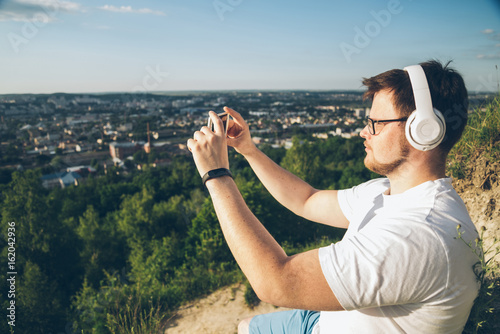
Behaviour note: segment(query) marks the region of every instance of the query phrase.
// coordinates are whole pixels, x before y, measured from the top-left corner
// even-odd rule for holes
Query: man
[[[260,299],[269,303],[298,310],[258,316],[242,321],[237,329],[242,333],[461,333],[479,288],[472,268],[478,260],[465,243],[458,239],[457,226],[467,242],[476,238],[477,233],[462,201],[451,186],[451,180],[445,176],[445,163],[448,152],[460,137],[465,125],[467,110],[467,94],[463,80],[459,74],[434,60],[421,64],[427,78],[434,108],[441,110],[446,122],[444,140],[434,149],[419,150],[410,145],[405,133],[405,125],[415,106],[411,83],[407,71],[392,70],[362,81],[368,89],[364,96],[373,100],[369,121],[360,134],[365,140],[365,166],[386,177],[370,181],[348,190],[317,190],[279,166],[257,149],[252,142],[248,126],[237,112],[229,108],[223,108],[235,119],[225,136],[221,122],[213,111],[209,116],[215,124],[214,132],[204,127],[187,142],[200,175],[204,176],[225,238],[235,258]],[[227,144],[245,157],[260,180],[277,200],[296,214],[315,222],[348,229],[344,238],[336,244],[288,257],[279,245],[247,207],[230,175],[225,169],[229,168]]]

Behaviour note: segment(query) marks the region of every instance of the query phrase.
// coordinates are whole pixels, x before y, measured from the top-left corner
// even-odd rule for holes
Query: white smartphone
[[[222,120],[223,124],[224,133],[228,134],[227,133],[229,122],[229,120],[231,116],[226,112],[222,113],[216,115]],[[214,131],[214,125],[210,117],[208,117],[208,122],[207,127],[212,131]]]

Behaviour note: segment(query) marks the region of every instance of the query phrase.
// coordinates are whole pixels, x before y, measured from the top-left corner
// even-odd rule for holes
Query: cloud
[[[500,47],[500,43],[497,42],[500,41],[500,33],[488,28],[489,29],[484,29],[481,33],[487,36],[485,36],[488,40],[493,41],[493,43],[489,42],[487,46],[483,47],[484,51],[481,53],[476,54],[476,58],[478,59],[487,60],[495,59],[500,59],[500,52],[498,52],[496,48]]]
[[[14,0],[8,1],[0,0],[0,22],[5,21],[14,21],[25,22],[41,20],[45,22],[51,22],[56,20],[57,14],[64,13],[69,13],[86,12],[85,8],[79,3],[73,1],[59,0]],[[119,13],[126,13],[147,14],[165,16],[164,12],[147,8],[135,9],[130,6],[121,6],[105,5],[97,9]]]
[[[160,15],[164,17],[165,13],[161,11],[154,10],[147,8],[138,9],[134,9],[130,6],[122,6],[118,7],[111,5],[105,5],[103,6],[98,8],[102,10],[114,12],[119,13],[128,13],[147,14]]]
[[[0,1],[0,21],[30,21],[38,19],[42,16],[48,21],[54,21],[57,14],[63,12],[68,13],[83,12],[82,6],[78,3],[69,1],[57,0],[22,0]]]
[[[488,39],[495,41],[500,41],[500,33],[493,33],[488,35]]]
[[[496,41],[500,41],[500,33],[495,31],[496,30],[490,29],[489,28],[481,31],[482,34],[486,35],[486,36],[488,39]]]
[[[496,53],[498,54],[478,54],[476,57],[479,59],[487,59],[485,60],[494,59],[500,59],[500,53]]]

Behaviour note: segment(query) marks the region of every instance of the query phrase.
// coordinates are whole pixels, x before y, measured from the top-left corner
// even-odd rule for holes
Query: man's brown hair
[[[468,94],[462,76],[456,71],[449,67],[450,61],[443,66],[440,61],[431,60],[420,64],[425,72],[430,90],[433,107],[441,111],[445,119],[446,125],[446,131],[445,136],[438,148],[447,154],[460,138],[467,122],[468,100]],[[387,90],[393,94],[393,102],[396,109],[402,117],[408,117],[415,109],[414,97],[409,76],[406,71],[399,69],[393,69],[369,78],[363,78],[363,83],[368,89],[364,94],[364,99],[369,99],[373,100],[375,94],[382,90]]]

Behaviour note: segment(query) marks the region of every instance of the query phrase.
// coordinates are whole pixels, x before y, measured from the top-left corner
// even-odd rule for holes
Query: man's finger
[[[214,133],[219,134],[217,133],[222,133],[224,132],[222,124],[222,120],[219,117],[214,111],[210,111],[209,113],[209,117],[210,117],[214,126]]]
[[[224,106],[224,111],[225,111],[233,118],[233,122],[237,124],[240,129],[242,129],[246,128],[246,123],[241,114],[236,111],[233,109],[226,106],[225,108]]]
[[[238,121],[236,122],[240,124],[245,121],[244,120],[242,116],[236,111],[233,109],[226,106],[222,109],[228,113],[236,120]]]
[[[195,141],[199,141],[204,140],[204,139],[206,135],[206,134],[202,132],[204,131],[199,130],[201,131],[196,131],[193,136],[193,138]]]
[[[192,138],[190,138],[187,142],[187,147],[190,152],[192,152],[192,146],[195,145],[195,140]]]

